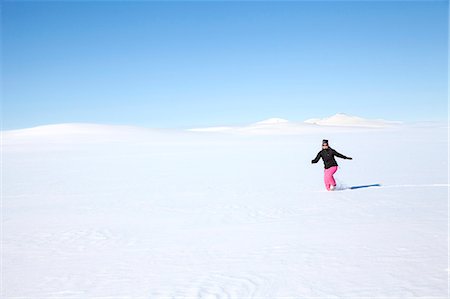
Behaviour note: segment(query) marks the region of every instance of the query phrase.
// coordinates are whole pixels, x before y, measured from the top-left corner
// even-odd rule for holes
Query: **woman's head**
[[[325,149],[329,147],[328,142],[328,140],[324,139],[322,142],[322,148],[326,148]]]

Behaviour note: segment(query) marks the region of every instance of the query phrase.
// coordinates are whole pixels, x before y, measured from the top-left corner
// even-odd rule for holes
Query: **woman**
[[[339,153],[328,145],[328,140],[323,139],[322,144],[322,150],[317,154],[316,158],[311,161],[313,164],[318,162],[321,157],[323,161],[325,169],[324,172],[324,178],[325,186],[328,191],[332,191],[336,188],[336,184],[335,180],[333,176],[338,169],[338,165],[334,157],[336,156],[345,159],[353,160],[351,157],[347,157]]]

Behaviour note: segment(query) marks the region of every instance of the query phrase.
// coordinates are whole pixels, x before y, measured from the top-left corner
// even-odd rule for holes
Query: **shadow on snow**
[[[381,187],[381,184],[369,184],[371,185],[366,185],[352,186],[347,189],[359,189],[363,188],[376,187]]]

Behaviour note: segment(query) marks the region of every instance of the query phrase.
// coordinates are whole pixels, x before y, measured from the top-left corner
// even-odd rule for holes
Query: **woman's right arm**
[[[312,164],[317,163],[319,160],[321,156],[321,152],[319,152],[316,157],[316,158],[311,161]]]

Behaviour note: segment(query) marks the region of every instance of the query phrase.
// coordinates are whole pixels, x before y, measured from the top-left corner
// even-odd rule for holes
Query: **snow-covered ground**
[[[446,298],[448,294],[448,129],[446,124],[404,124],[358,127],[315,122],[293,125],[283,119],[273,119],[241,129],[186,131],[154,130],[131,127],[70,124],[3,132],[2,249],[2,298],[284,298],[435,297]],[[380,186],[324,192],[322,163],[311,165],[323,138],[330,139],[330,146],[354,160],[338,160],[340,168],[336,175],[341,187],[381,184]]]

